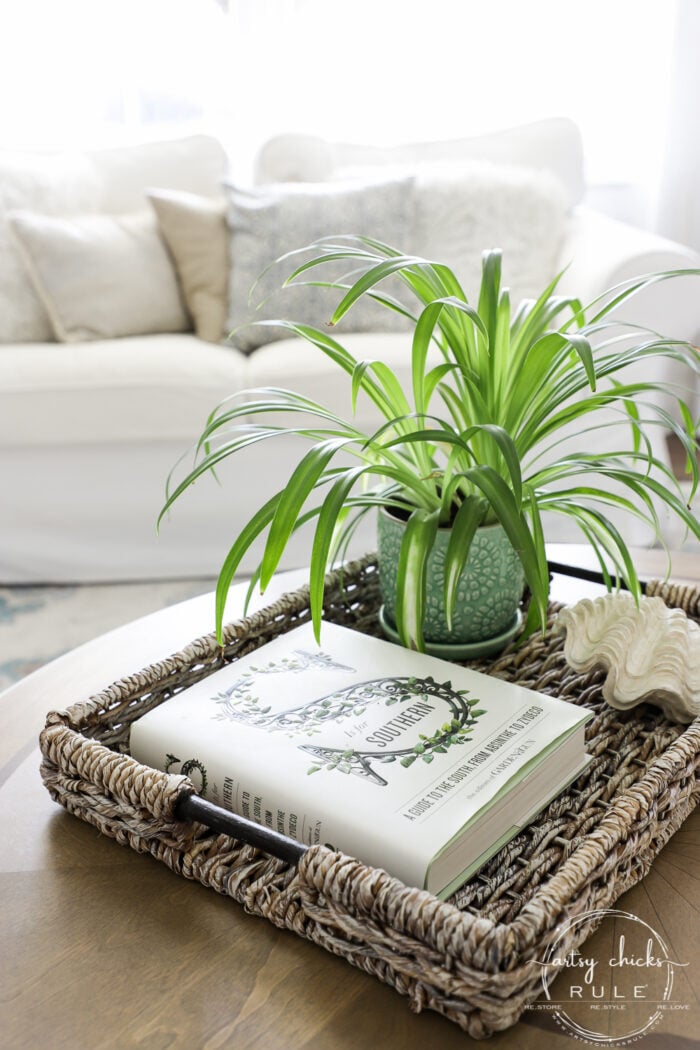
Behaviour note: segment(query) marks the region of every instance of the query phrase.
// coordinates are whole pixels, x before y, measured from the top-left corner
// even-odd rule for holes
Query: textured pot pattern
[[[448,629],[443,609],[444,565],[451,530],[440,529],[428,561],[426,612],[423,627],[426,641],[454,644],[476,642],[491,638],[507,630],[513,621],[524,590],[525,580],[519,559],[502,527],[498,524],[479,528],[473,540],[467,562],[459,581],[452,630]],[[392,624],[396,623],[395,614],[398,558],[405,523],[381,509],[378,516],[378,561],[381,593],[385,612]]]

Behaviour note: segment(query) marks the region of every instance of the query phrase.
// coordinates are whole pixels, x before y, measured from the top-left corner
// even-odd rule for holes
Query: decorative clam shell
[[[668,608],[660,597],[642,597],[638,607],[629,593],[613,593],[592,599],[584,599],[560,612],[554,626],[555,632],[566,632],[564,651],[567,662],[575,670],[585,672],[599,665],[608,670],[602,692],[605,699],[614,708],[625,710],[645,701],[659,706],[669,719],[686,723],[700,715],[700,627],[688,618],[682,610]]]

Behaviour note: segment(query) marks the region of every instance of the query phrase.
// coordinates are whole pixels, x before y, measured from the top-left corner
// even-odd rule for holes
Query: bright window
[[[221,135],[232,153],[239,178],[246,178],[255,149],[270,135],[288,129],[365,142],[390,142],[463,136],[553,115],[568,115],[578,123],[584,136],[589,180],[595,183],[629,183],[645,189],[655,184],[663,149],[671,70],[675,4],[669,0],[499,0],[493,3],[476,0],[352,0],[122,0],[6,0],[0,9],[0,143],[10,147],[49,147],[97,145],[201,126]]]

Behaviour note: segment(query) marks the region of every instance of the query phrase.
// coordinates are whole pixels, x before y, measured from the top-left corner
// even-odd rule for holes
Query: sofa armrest
[[[584,207],[574,209],[560,254],[561,267],[568,266],[560,285],[560,291],[577,295],[585,304],[608,289],[630,278],[655,271],[700,267],[700,256],[690,248]],[[669,336],[693,340],[700,334],[700,302],[698,278],[692,277],[665,282],[644,291],[654,293],[644,305],[644,312],[649,314],[649,325]]]
[[[631,278],[657,271],[692,268],[700,268],[700,256],[690,248],[580,206],[573,213],[560,255],[560,267],[568,266],[560,285],[560,292],[577,295],[585,305],[612,287]],[[697,342],[700,337],[700,275],[676,278],[649,286],[636,294],[611,313],[611,318],[645,327],[668,338]],[[645,378],[657,378],[654,373],[659,370],[658,378],[673,383],[688,402],[696,418],[700,412],[700,385],[695,377],[681,365],[661,360],[656,367],[647,362]]]

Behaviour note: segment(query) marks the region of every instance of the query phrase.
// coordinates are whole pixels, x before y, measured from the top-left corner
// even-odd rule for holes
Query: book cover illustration
[[[484,711],[466,689],[454,689],[450,681],[438,683],[432,677],[394,676],[371,679],[344,687],[304,704],[274,711],[269,704],[263,706],[255,689],[258,675],[299,673],[311,666],[350,672],[357,670],[337,662],[326,652],[312,653],[298,649],[291,658],[246,671],[233,685],[211,699],[220,707],[216,719],[238,722],[272,732],[283,731],[291,738],[322,734],[322,728],[332,721],[336,726],[344,720],[362,718],[370,704],[382,704],[386,707],[401,705],[393,717],[364,739],[372,748],[337,747],[300,743],[296,747],[313,757],[307,773],[312,774],[324,770],[359,776],[385,788],[388,782],[377,769],[377,765],[398,762],[405,769],[418,760],[431,764],[436,754],[446,754],[449,748],[464,743],[471,735],[472,728]],[[431,733],[418,732],[415,739],[398,748],[388,748],[389,742],[402,736],[404,731],[435,711],[440,703],[445,705],[445,720]]]

